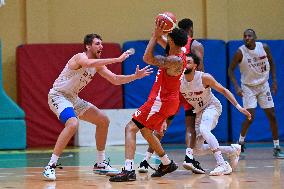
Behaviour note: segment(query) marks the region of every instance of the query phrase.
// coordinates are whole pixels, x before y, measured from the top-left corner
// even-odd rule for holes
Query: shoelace
[[[53,164],[49,167],[56,169],[55,168],[63,169],[64,168],[60,165],[62,164]]]
[[[106,160],[107,159],[103,160],[103,164],[104,162],[107,166],[112,167],[110,164],[110,158],[109,158]]]

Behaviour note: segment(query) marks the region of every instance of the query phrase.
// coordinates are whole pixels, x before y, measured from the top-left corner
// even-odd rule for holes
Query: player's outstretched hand
[[[145,68],[139,69],[139,65],[138,64],[136,68],[135,75],[136,79],[140,79],[146,76],[149,76],[152,72],[153,74],[153,68],[150,67],[150,65],[143,67]]]
[[[118,62],[122,62],[130,56],[129,52],[127,51],[126,51],[119,56],[121,57],[118,57]]]

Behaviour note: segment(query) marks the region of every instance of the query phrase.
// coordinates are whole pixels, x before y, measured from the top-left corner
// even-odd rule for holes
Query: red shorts
[[[160,131],[162,129],[162,125],[165,120],[169,117],[173,115],[177,112],[179,105],[179,100],[173,100],[165,101],[161,102],[154,99],[148,99],[132,116],[133,118],[144,126],[152,130]]]

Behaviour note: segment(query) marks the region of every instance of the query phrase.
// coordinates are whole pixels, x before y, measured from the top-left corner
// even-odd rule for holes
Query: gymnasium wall
[[[224,0],[179,0],[159,1],[145,0],[141,1],[127,0],[122,0],[116,1],[110,0],[100,1],[96,0],[92,1],[86,0],[79,1],[75,0],[43,0],[39,1],[31,0],[5,0],[6,5],[0,8],[0,36],[3,48],[3,84],[7,93],[13,100],[17,100],[16,78],[15,51],[16,47],[23,44],[40,43],[81,43],[83,37],[86,33],[95,32],[100,33],[103,37],[104,41],[118,43],[122,45],[123,41],[149,39],[152,30],[154,17],[159,13],[163,11],[171,11],[175,13],[178,19],[189,17],[194,21],[195,38],[219,39],[226,41],[234,39],[241,39],[243,30],[248,27],[255,28],[258,34],[260,39],[284,39],[284,10],[284,1],[280,0],[261,0],[257,1],[251,0],[240,0],[236,1]]]

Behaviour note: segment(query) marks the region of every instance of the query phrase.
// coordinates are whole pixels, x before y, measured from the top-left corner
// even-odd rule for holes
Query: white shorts
[[[207,127],[210,131],[214,129],[216,126],[218,122],[219,116],[220,116],[222,111],[222,107],[220,103],[213,103],[209,105],[208,105],[205,109],[200,112],[199,112],[196,114],[195,123],[196,136],[199,137],[201,136],[200,129],[202,127]],[[204,140],[203,141],[204,143]]]
[[[243,91],[243,99],[242,97],[243,103],[243,107],[247,109],[252,109],[257,107],[257,103],[259,103],[260,107],[264,109],[274,107],[274,104],[272,96],[270,90],[269,84],[268,82],[264,82],[266,83],[260,85],[254,86],[250,86],[243,84],[242,83],[241,87]]]
[[[57,115],[58,119],[60,115],[63,110],[68,107],[72,107],[74,110],[78,118],[80,116],[87,110],[92,106],[94,106],[94,105],[84,100],[79,98],[78,96],[73,98],[69,97],[67,97],[59,93],[54,94],[54,93],[52,94],[48,94],[48,102],[50,109]]]

